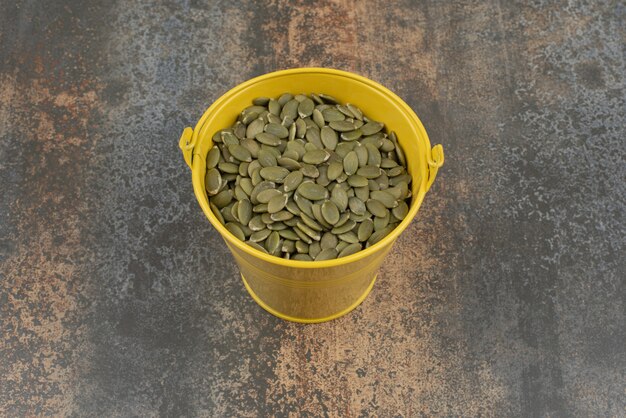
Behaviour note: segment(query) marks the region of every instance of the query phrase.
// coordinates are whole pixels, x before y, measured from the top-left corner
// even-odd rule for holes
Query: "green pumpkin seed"
[[[360,224],[357,231],[357,236],[360,242],[364,242],[368,240],[374,230],[374,223],[371,219],[367,219],[360,223]]]
[[[354,116],[355,118],[359,120],[363,120],[363,112],[356,106],[352,104],[348,103],[347,102],[346,106]]]
[[[364,177],[368,179],[372,179],[376,178],[380,176],[382,171],[379,167],[370,165],[366,165],[366,166],[361,167],[357,170],[357,174]]]
[[[294,216],[292,213],[286,210],[281,210],[270,215],[270,219],[276,222],[281,222],[289,220],[293,218]]]
[[[258,160],[261,166],[264,167],[269,167],[276,166],[277,164],[277,160],[274,154],[268,150],[262,149],[258,152]]]
[[[309,245],[314,241],[309,236],[302,231],[297,225],[293,227],[293,229],[302,241]]]
[[[331,248],[327,249],[322,249],[319,253],[315,258],[315,261],[320,261],[333,259],[337,258],[338,252],[335,248]]]
[[[249,162],[252,160],[252,156],[249,150],[242,146],[238,144],[232,144],[228,146],[229,153],[238,160],[244,162]]]
[[[336,247],[337,250],[340,254],[348,245],[352,245],[345,241],[339,241]]]
[[[251,219],[252,215],[252,205],[249,199],[243,199],[238,201],[237,215],[238,221],[244,225],[248,225]]]
[[[263,241],[272,233],[272,231],[266,228],[259,230],[252,233],[249,239],[252,243],[253,242],[257,243]]]
[[[221,209],[227,206],[232,200],[234,195],[232,190],[227,189],[220,192],[211,198],[212,203],[220,209]]]
[[[355,174],[358,168],[358,158],[355,152],[353,151],[349,151],[346,155],[343,160],[343,164],[344,172],[349,176]]]
[[[288,191],[296,190],[303,180],[303,175],[301,171],[293,171],[286,176],[283,183],[285,192],[290,192]]]
[[[401,165],[405,166],[407,165],[405,156],[403,151],[397,140],[396,134],[392,131],[389,136],[390,136],[390,140],[394,143],[395,147],[395,152],[398,160]]]
[[[276,146],[280,144],[280,138],[270,133],[264,132],[263,132],[256,134],[255,139],[261,143],[264,144],[271,146]]]
[[[312,117],[313,121],[317,124],[320,129],[324,127],[325,123],[325,121],[321,111],[317,108],[312,111]]]
[[[287,202],[288,198],[288,196],[279,192],[280,194],[273,196],[268,202],[268,211],[270,214],[275,213],[283,209],[285,206]]]
[[[226,145],[238,144],[239,143],[239,139],[235,136],[233,132],[227,131],[223,131],[221,135],[222,137],[222,142]]]
[[[220,159],[221,154],[219,149],[217,146],[213,146],[207,155],[207,169],[211,169],[216,167]]]
[[[255,215],[257,216],[252,217],[248,224],[248,227],[253,231],[260,231],[260,230],[265,228],[265,223],[262,222],[262,217],[259,215]]]
[[[386,138],[384,138],[380,147],[380,150],[384,152],[389,152],[394,151],[395,147],[394,142]]]
[[[327,176],[328,180],[333,181],[337,179],[341,174],[343,171],[343,164],[342,162],[334,161],[329,164],[327,171]]]
[[[374,200],[378,201],[384,205],[385,207],[390,209],[398,206],[398,202],[393,195],[386,191],[370,191],[370,198]]]
[[[300,216],[302,222],[312,229],[316,231],[322,231],[323,227],[319,224],[311,217],[310,217],[304,213],[301,213]]]
[[[387,169],[396,167],[398,166],[397,162],[391,159],[387,158],[383,158],[381,161],[381,168]]]
[[[348,118],[350,119],[354,119],[354,115],[347,107],[340,104],[337,104],[336,106],[337,110],[338,110]]]
[[[363,125],[361,129],[363,133],[363,135],[372,135],[382,130],[384,126],[385,125],[379,122],[371,121]]]
[[[341,241],[347,244],[343,248],[338,254],[337,258],[345,257],[356,253],[362,249],[362,248],[361,244],[357,243],[353,243],[349,244],[345,241]]]
[[[340,102],[334,97],[330,95],[320,93],[320,94],[317,95],[325,102],[323,103],[336,104]]]
[[[264,128],[264,132],[267,133],[271,134],[281,139],[289,137],[289,133],[287,128],[279,123],[268,123]]]
[[[380,201],[370,199],[366,202],[365,203],[367,208],[369,212],[371,212],[374,216],[383,217],[384,217],[388,215],[388,211],[386,208]]]
[[[223,225],[225,224],[225,220],[218,207],[211,202],[209,202],[209,205],[213,213],[221,224]]]
[[[269,205],[269,201],[273,198],[278,197],[283,195],[279,190],[275,189],[269,189],[259,192],[256,196],[256,200],[260,203],[268,203]]]
[[[259,251],[262,251],[263,253],[267,253],[267,250],[256,242],[249,241],[245,241],[246,243],[246,244]]]
[[[327,222],[324,218],[322,214],[321,208],[322,204],[313,204],[312,207],[313,214],[315,219],[323,228],[330,229],[332,228],[332,225]]]
[[[231,233],[238,239],[242,241],[245,241],[245,235],[239,224],[233,222],[229,222],[225,224],[226,229]]]
[[[300,184],[297,189],[297,193],[306,198],[312,200],[319,200],[328,198],[328,190],[322,186],[318,184],[308,181],[307,181]]]
[[[330,231],[334,234],[339,235],[344,234],[350,231],[356,226],[356,222],[355,221],[350,219],[342,225],[338,227],[335,227]]]
[[[407,203],[403,201],[400,201],[397,206],[392,209],[392,213],[395,218],[401,221],[405,218],[408,213],[409,209]]]
[[[323,144],[321,141],[320,132],[319,127],[318,129],[316,125],[315,127],[308,128],[306,132],[306,138],[309,143],[315,145],[316,148],[320,149],[324,148]]]
[[[411,176],[405,173],[406,174],[401,174],[397,176],[393,177],[389,179],[389,183],[391,186],[395,186],[403,182],[407,184],[408,185],[411,181]]]
[[[332,201],[328,200],[322,204],[321,208],[321,212],[323,217],[329,224],[334,225],[339,219],[340,215],[339,210],[335,204]]]
[[[365,213],[366,209],[365,203],[360,199],[357,197],[351,197],[348,202],[350,210],[354,213],[358,215],[361,215]]]
[[[205,188],[209,196],[214,196],[219,192],[222,185],[222,178],[219,170],[215,168],[211,168],[206,172],[205,177]]]
[[[325,148],[332,150],[335,150],[338,144],[338,136],[336,132],[331,127],[327,126],[323,126],[320,133],[321,141]]]
[[[296,137],[299,138],[304,138],[306,133],[307,126],[303,119],[297,119],[295,123],[296,127]]]
[[[367,242],[368,246],[374,245],[375,244],[390,233],[395,227],[395,225],[388,225],[388,226],[381,230],[377,231],[374,232],[370,237]]]
[[[301,240],[297,240],[295,243],[295,248],[298,254],[307,254],[309,251],[309,245],[305,242]],[[295,235],[299,238],[298,234]]]
[[[319,242],[313,242],[309,247],[309,255],[313,258],[315,258],[321,251],[321,246]]]
[[[279,232],[279,231],[286,230],[288,227],[285,223],[281,222],[273,222],[273,220],[271,224],[270,222],[267,226],[268,229]],[[273,214],[269,214],[270,221],[272,218]]]
[[[382,159],[380,152],[373,144],[367,144],[364,146],[367,148],[368,154],[368,165],[377,166],[375,167],[380,167]]]
[[[253,213],[266,213],[267,211],[267,203],[261,203],[263,204],[258,204],[254,206],[253,207]],[[251,198],[252,200],[252,197]]]
[[[218,164],[218,168],[221,172],[225,173],[238,174],[239,166],[235,164],[227,162],[221,162]]]
[[[279,165],[288,169],[289,170],[298,170],[301,168],[301,164],[297,161],[291,158],[285,157],[279,157],[277,161],[278,165]]]
[[[258,134],[262,133],[265,125],[264,121],[261,119],[255,119],[247,126],[246,131],[246,137],[249,138],[255,138]]]
[[[292,256],[292,259],[298,261],[313,261],[313,259],[307,254],[301,254],[299,253]]]
[[[395,177],[404,173],[404,167],[400,166],[396,166],[387,170],[387,175],[390,177]]]
[[[355,130],[344,132],[341,135],[342,140],[347,141],[354,141],[361,137],[362,133],[360,129],[355,129]]]
[[[345,119],[345,115],[344,115],[335,108],[330,107],[332,108],[327,108],[323,110],[322,111],[322,115],[324,120],[329,123],[331,122],[335,122],[342,121]]]
[[[280,236],[277,231],[272,231],[267,238],[265,242],[265,247],[267,250],[269,254],[274,254],[278,250],[280,243]]]
[[[320,241],[320,245],[322,250],[336,247],[338,243],[338,239],[336,235],[335,235],[330,232],[325,232],[327,233],[324,233]]]
[[[353,187],[357,188],[358,187],[367,187],[368,185],[368,179],[364,177],[357,174],[350,176],[347,180],[348,184]]]
[[[315,149],[317,150],[308,151],[303,155],[302,159],[305,163],[317,165],[327,161],[330,155],[326,150],[320,149]]]
[[[276,166],[272,167],[265,167],[261,168],[260,173],[261,177],[266,180],[278,183],[282,183],[285,177],[289,174],[289,170],[283,167]]]
[[[298,107],[298,114],[301,118],[305,118],[312,115],[313,111],[314,111],[315,105],[313,101],[307,97],[305,97],[300,103]]]
[[[321,238],[319,232],[314,230],[307,225],[302,222],[298,222],[296,225],[302,232],[312,239],[318,242]],[[297,229],[296,232],[297,234]]]
[[[358,243],[359,241],[357,236],[354,232],[350,231],[346,232],[338,235],[338,238],[343,241],[345,241],[352,244],[353,243]]]
[[[338,132],[346,132],[355,130],[355,127],[353,123],[348,121],[343,120],[339,120],[337,121],[333,121],[329,123],[329,126],[333,129]]]
[[[298,116],[298,113],[297,113],[300,102],[294,99],[293,99],[288,102],[284,104],[280,114],[281,118],[287,116],[295,120]]]
[[[341,213],[345,212],[348,206],[348,201],[349,199],[347,193],[342,187],[336,187],[332,190],[330,199],[337,207]]]

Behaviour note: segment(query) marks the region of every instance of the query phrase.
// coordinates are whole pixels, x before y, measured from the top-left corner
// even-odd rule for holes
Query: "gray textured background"
[[[0,415],[145,416],[375,416],[618,417],[626,415],[625,252],[626,164],[626,6],[620,1],[351,2],[159,1],[154,2],[0,1]],[[271,70],[303,66],[325,66],[353,71],[380,82],[406,99],[423,121],[434,143],[443,143],[447,160],[419,213],[387,259],[371,296],[352,314],[327,324],[305,326],[283,322],[262,311],[247,295],[225,246],[203,215],[193,196],[190,175],[176,144],[184,126],[193,125],[212,101],[242,81]]]

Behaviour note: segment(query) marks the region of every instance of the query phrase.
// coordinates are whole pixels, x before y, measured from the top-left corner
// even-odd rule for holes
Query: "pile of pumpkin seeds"
[[[376,243],[391,232],[408,213],[411,177],[406,170],[406,159],[393,131],[386,134],[384,124],[370,119],[354,104],[342,104],[331,96],[323,94],[295,95],[284,93],[278,98],[259,97],[243,110],[232,127],[218,131],[213,137],[214,147],[208,152],[205,185],[212,211],[222,224],[236,237],[256,249],[286,259],[313,261],[333,259],[353,254]]]

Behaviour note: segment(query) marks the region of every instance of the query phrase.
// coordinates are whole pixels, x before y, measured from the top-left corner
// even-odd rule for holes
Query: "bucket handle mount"
[[[429,190],[435,179],[439,168],[443,165],[444,161],[444,154],[442,145],[438,144],[432,148],[429,156],[427,153],[428,171],[428,178],[426,188],[426,192]]]

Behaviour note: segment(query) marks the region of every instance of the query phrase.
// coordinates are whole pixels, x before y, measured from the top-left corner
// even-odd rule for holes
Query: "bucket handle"
[[[444,161],[444,154],[442,145],[438,144],[432,148],[430,154],[431,155],[427,154],[427,160],[429,168],[429,174],[427,183],[426,188],[426,192],[429,190],[435,179],[439,168],[443,165]]]
[[[193,129],[190,127],[186,127],[183,132],[180,138],[179,142],[179,146],[183,154],[184,159],[190,169],[192,168],[193,156],[193,151],[195,144],[193,141]]]

